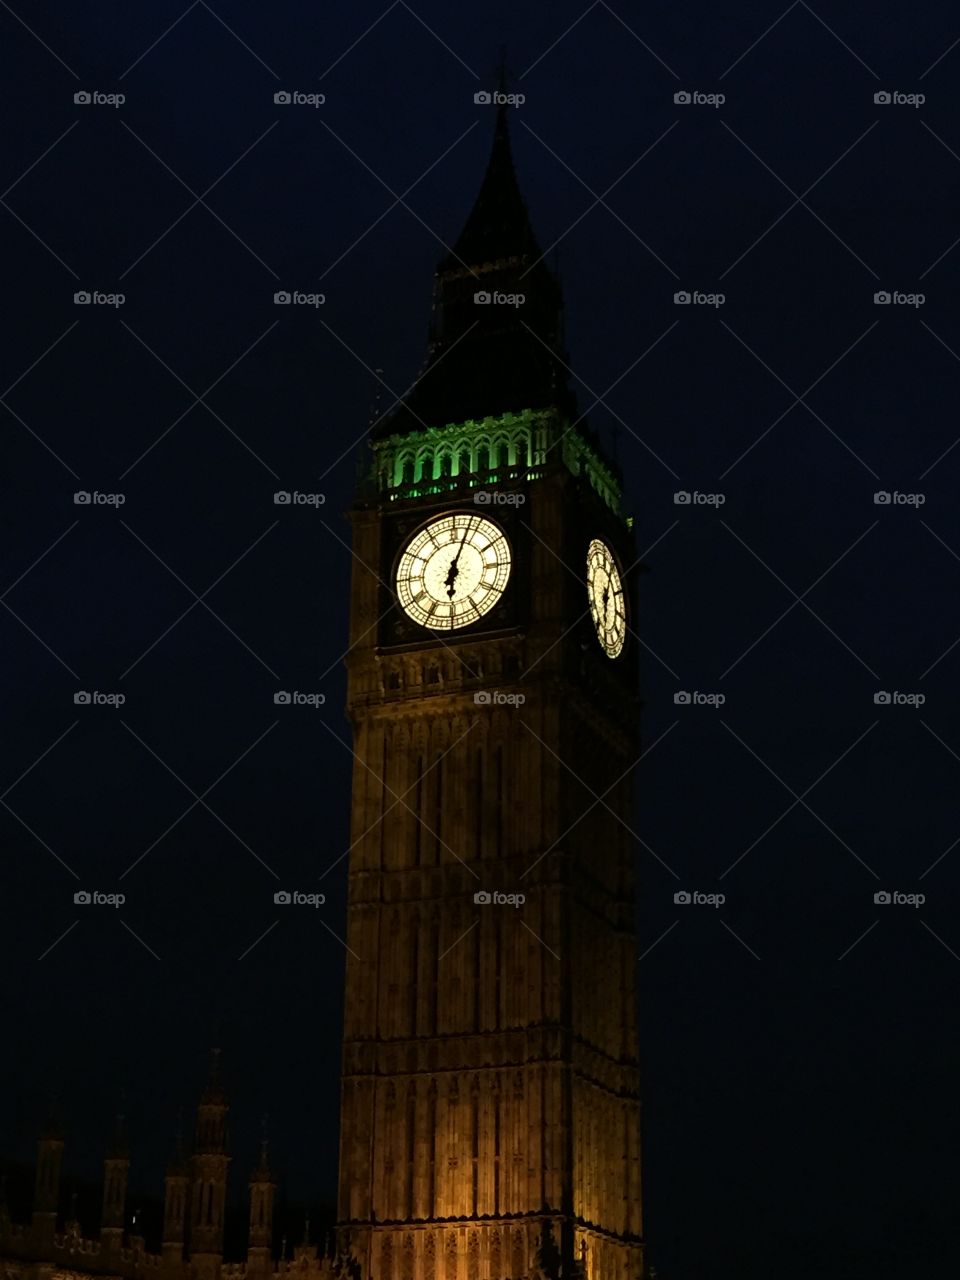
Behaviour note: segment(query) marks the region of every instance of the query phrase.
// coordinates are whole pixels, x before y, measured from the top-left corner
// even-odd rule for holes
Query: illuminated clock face
[[[510,546],[502,529],[491,520],[471,513],[457,513],[434,520],[414,535],[402,553],[396,571],[396,588],[399,601],[406,614],[421,626],[438,631],[459,629],[476,622],[500,600],[509,580],[511,565]]]
[[[624,647],[626,635],[626,608],[621,576],[612,552],[604,542],[595,538],[589,545],[587,556],[587,587],[590,610],[600,643],[605,653],[612,659],[620,655]]]

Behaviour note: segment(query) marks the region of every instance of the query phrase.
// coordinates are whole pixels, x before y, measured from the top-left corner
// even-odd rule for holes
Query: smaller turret
[[[264,1132],[258,1164],[251,1174],[249,1183],[250,1197],[250,1206],[247,1275],[268,1276],[272,1269],[273,1214],[276,1184],[269,1166],[268,1153],[268,1142]]]
[[[51,1101],[50,1109],[39,1139],[32,1219],[34,1241],[44,1244],[51,1244],[56,1230],[59,1204],[61,1166],[64,1144],[62,1130],[55,1112],[55,1102]]]
[[[224,1220],[227,1176],[229,1166],[227,1122],[228,1105],[220,1075],[220,1050],[214,1049],[211,1054],[210,1077],[198,1105],[194,1154],[191,1161],[191,1192],[189,1251],[192,1269],[196,1280],[218,1280],[222,1264]]]
[[[174,1273],[180,1273],[186,1239],[187,1204],[189,1193],[189,1170],[183,1142],[182,1123],[178,1123],[178,1127],[174,1150],[166,1169],[164,1181],[164,1204],[162,1252],[164,1270]]]
[[[129,1151],[125,1116],[120,1111],[116,1116],[113,1134],[107,1149],[104,1161],[103,1195],[100,1234],[102,1250],[110,1256],[118,1256],[123,1246],[126,1198],[129,1170]]]
[[[310,1218],[308,1213],[305,1214],[303,1238],[300,1244],[294,1247],[293,1256],[293,1262],[296,1269],[306,1264],[308,1265],[316,1261],[318,1254],[317,1246],[311,1240]]]

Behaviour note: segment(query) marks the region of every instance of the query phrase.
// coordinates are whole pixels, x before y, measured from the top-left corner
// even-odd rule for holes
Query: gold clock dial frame
[[[399,604],[409,618],[425,628],[436,631],[454,631],[472,625],[490,611],[501,599],[509,581],[512,565],[512,552],[504,530],[487,516],[467,511],[460,511],[433,518],[416,532],[405,545],[396,566],[394,584]]]
[[[607,544],[600,539],[592,539],[587,550],[587,592],[591,615],[599,642],[607,656],[612,659],[619,657],[623,651],[626,640],[626,603],[621,574],[615,556]]]

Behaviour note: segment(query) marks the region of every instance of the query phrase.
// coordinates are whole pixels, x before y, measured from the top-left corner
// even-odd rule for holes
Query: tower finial
[[[126,1119],[126,1093],[121,1089],[118,1099],[114,1121],[113,1132],[108,1147],[108,1156],[117,1157],[124,1157],[128,1152],[128,1135]]]
[[[177,1122],[175,1132],[173,1150],[169,1163],[171,1169],[181,1170],[186,1164],[186,1154],[183,1123],[183,1110],[181,1106],[177,1112]]]
[[[47,1112],[40,1136],[47,1138],[60,1138],[62,1134],[62,1124],[59,1092],[55,1089],[49,1093]]]
[[[222,1062],[221,1050],[218,1046],[210,1049],[210,1057],[208,1079],[202,1095],[201,1102],[225,1102],[225,1095],[223,1085],[221,1068]]]
[[[261,1138],[258,1164],[254,1171],[253,1178],[266,1182],[271,1179],[269,1160],[269,1143],[267,1127],[268,1116],[265,1112],[261,1121]]]
[[[506,61],[507,48],[505,44],[500,45],[497,79],[498,89],[501,93],[506,94],[507,90],[508,77]]]
[[[375,371],[375,377],[373,393],[373,399],[369,410],[370,416],[368,425],[372,426],[379,421],[383,387],[382,374],[383,376],[383,369],[377,368]]]

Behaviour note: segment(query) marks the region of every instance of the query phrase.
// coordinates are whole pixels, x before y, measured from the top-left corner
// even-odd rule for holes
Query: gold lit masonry
[[[612,552],[602,540],[594,539],[589,546],[587,556],[587,585],[590,610],[600,643],[608,657],[612,659],[618,657],[624,648],[626,631],[626,615],[624,595],[620,574]]]
[[[422,626],[434,630],[452,630],[465,627],[477,621],[497,603],[506,588],[511,568],[511,551],[504,532],[491,520],[469,513],[456,513],[433,521],[415,534],[404,550],[397,567],[396,586],[399,602],[409,617]]]

